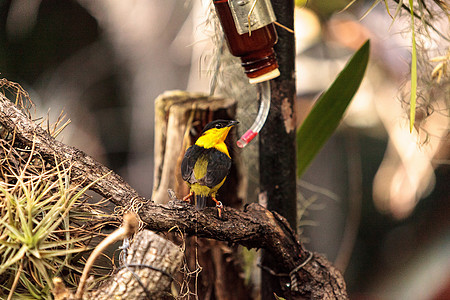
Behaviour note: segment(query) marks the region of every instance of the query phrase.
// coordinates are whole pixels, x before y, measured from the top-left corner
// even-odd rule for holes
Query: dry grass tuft
[[[62,278],[68,287],[76,287],[87,256],[97,237],[101,235],[105,226],[119,225],[119,221],[105,213],[102,209],[103,201],[94,201],[85,194],[89,186],[81,187],[72,183],[71,165],[66,162],[50,164],[35,151],[34,146],[21,145],[15,138],[15,134],[0,126],[0,280],[0,299],[23,298],[49,299],[53,285],[52,279],[56,276]],[[0,79],[0,91],[23,110],[31,118],[30,108],[32,104],[27,93],[17,84]],[[46,124],[47,130],[55,137],[69,123],[64,121],[62,115],[54,125]],[[111,265],[100,268],[111,270]],[[41,126],[46,123],[42,121]]]

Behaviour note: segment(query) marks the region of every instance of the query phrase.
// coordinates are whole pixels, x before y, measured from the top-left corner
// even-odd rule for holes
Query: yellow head
[[[223,152],[229,156],[227,148],[224,142],[231,128],[235,125],[239,123],[238,121],[230,120],[216,120],[206,125],[202,132],[202,135],[198,139],[195,144],[204,148],[215,148],[222,152]]]

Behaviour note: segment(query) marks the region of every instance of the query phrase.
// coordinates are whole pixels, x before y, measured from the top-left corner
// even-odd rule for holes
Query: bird
[[[224,143],[231,128],[240,122],[233,120],[224,120],[220,119],[211,122],[206,125],[194,145],[190,146],[185,153],[181,165],[181,171],[182,179],[187,182],[190,189],[189,194],[182,199],[189,202],[194,196],[195,204],[197,209],[203,209],[206,205],[207,199],[211,199],[216,203],[219,219],[221,216],[223,206],[221,202],[216,199],[217,192],[225,181],[231,167],[232,162],[227,145]]]

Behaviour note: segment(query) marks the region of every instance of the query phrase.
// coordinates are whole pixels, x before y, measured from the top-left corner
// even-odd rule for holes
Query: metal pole
[[[271,109],[267,120],[260,134],[260,196],[267,199],[267,208],[277,212],[287,219],[292,228],[296,231],[296,220],[297,216],[296,201],[296,139],[294,105],[296,91],[295,86],[295,41],[294,34],[280,27],[277,27],[278,41],[274,48],[278,60],[281,76],[271,81]],[[272,0],[273,9],[277,18],[277,22],[293,30],[294,20],[294,0]],[[262,300],[274,299],[273,292],[282,297],[284,287],[280,286],[278,277],[272,275],[263,267],[261,292]],[[277,272],[277,267],[268,253],[263,252],[261,262],[263,266]]]

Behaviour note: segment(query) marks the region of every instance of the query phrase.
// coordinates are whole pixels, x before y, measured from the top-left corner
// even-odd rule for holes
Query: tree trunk
[[[277,78],[271,81],[271,108],[266,122],[260,134],[260,198],[267,201],[267,209],[275,211],[287,219],[291,227],[296,230],[297,209],[296,204],[297,199],[296,182],[296,133],[294,108],[295,94],[295,43],[294,34],[278,26],[277,31],[279,39],[274,48],[277,58],[281,75]],[[279,23],[289,28],[293,29],[294,0],[272,0],[274,11]],[[262,299],[273,299],[273,294],[282,295],[285,288],[279,285],[279,279],[262,268],[262,280],[264,284],[261,289]],[[264,250],[262,254],[261,264],[271,270],[278,272],[272,256]]]

